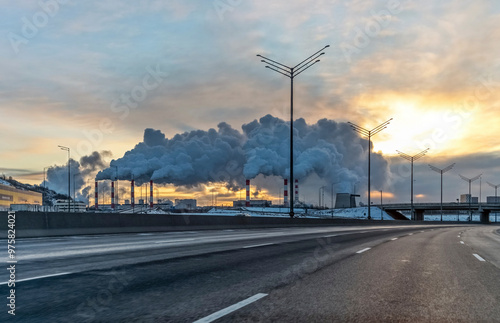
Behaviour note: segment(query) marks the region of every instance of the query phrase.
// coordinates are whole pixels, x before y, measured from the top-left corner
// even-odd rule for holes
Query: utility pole
[[[440,202],[441,218],[441,223],[443,220],[443,174],[447,172],[453,168],[455,164],[455,163],[452,164],[442,169],[440,169],[436,167],[429,164],[429,167],[434,171],[438,173],[440,173],[441,181],[441,198]]]
[[[414,210],[413,197],[413,167],[414,161],[420,158],[426,154],[429,149],[430,148],[428,148],[415,155],[411,156],[399,151],[397,151],[400,156],[405,159],[406,159],[411,162],[411,220],[415,220]]]
[[[368,219],[371,219],[371,149],[372,151],[371,142],[371,137],[385,129],[392,119],[392,118],[374,128],[370,130],[368,130],[350,122],[348,122],[352,129],[368,139]]]
[[[462,175],[459,175],[461,179],[467,182],[468,182],[469,186],[469,222],[473,221],[472,220],[472,213],[471,204],[472,200],[471,189],[471,183],[476,180],[480,178],[482,174],[480,174],[472,178],[468,178]]]
[[[290,212],[289,214],[292,219],[294,216],[294,191],[293,162],[293,134],[294,130],[293,123],[293,82],[294,78],[321,60],[317,59],[325,53],[321,52],[330,46],[326,45],[325,47],[310,56],[298,64],[293,67],[288,66],[281,63],[258,54],[257,56],[261,58],[261,62],[265,63],[267,68],[285,76],[290,78],[291,82],[290,86],[291,90],[290,99],[290,179],[289,177],[290,185]]]

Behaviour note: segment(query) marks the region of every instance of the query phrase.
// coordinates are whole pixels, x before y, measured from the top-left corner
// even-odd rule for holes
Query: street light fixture
[[[50,168],[48,167],[44,167],[43,172],[43,187],[42,204],[42,208],[45,213],[46,210],[45,203],[46,186],[46,169]]]
[[[385,129],[390,122],[394,118],[390,118],[390,119],[377,126],[371,130],[368,130],[350,122],[348,122],[352,129],[362,135],[368,138],[368,219],[371,219],[371,148],[372,150],[371,143],[371,137]]]
[[[73,212],[76,212],[76,183],[75,176],[80,174],[79,172],[74,174],[73,175],[73,185],[74,183],[73,192]]]
[[[495,188],[495,203],[498,203],[497,196],[497,188],[500,187],[500,184],[496,185],[493,184],[489,182],[487,182],[491,187]],[[497,221],[497,213],[495,213],[495,224]]]
[[[440,201],[441,219],[441,223],[443,220],[443,174],[447,172],[453,168],[455,164],[455,163],[452,164],[442,169],[440,169],[436,167],[429,164],[429,167],[434,171],[438,173],[440,173],[441,181],[441,197]]]
[[[411,220],[415,220],[414,212],[413,199],[413,167],[414,161],[422,157],[427,153],[430,148],[428,148],[415,155],[411,156],[402,152],[397,150],[398,154],[403,158],[406,159],[411,162]]]
[[[317,59],[325,53],[321,52],[330,46],[326,44],[326,46],[293,67],[288,66],[281,63],[258,54],[257,56],[261,58],[261,62],[265,63],[267,68],[290,78],[291,82],[290,111],[290,177],[289,182],[290,188],[289,192],[294,192],[293,187],[294,183],[293,172],[293,111],[293,82],[294,78],[321,60]],[[294,194],[290,194],[290,217],[294,218]]]
[[[71,195],[70,190],[70,149],[71,148],[59,145],[57,146],[62,150],[64,150],[68,152],[68,212],[70,212],[70,199]]]
[[[117,209],[119,206],[119,202],[118,191],[119,193],[118,184],[118,166],[114,166],[116,171],[115,173],[116,185],[116,190],[115,195],[116,199]]]
[[[319,188],[319,194],[318,192],[319,201],[319,205],[318,203],[319,209],[322,209],[324,202],[325,204],[324,199],[324,192],[325,186],[323,186]]]
[[[472,200],[471,189],[471,183],[476,180],[480,178],[483,175],[481,174],[480,174],[472,178],[468,178],[460,174],[459,173],[460,178],[467,182],[468,182],[469,186],[469,222],[473,221],[472,220],[472,213],[471,204]]]

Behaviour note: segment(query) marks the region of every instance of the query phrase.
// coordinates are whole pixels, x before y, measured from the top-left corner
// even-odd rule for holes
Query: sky
[[[340,123],[351,122],[370,129],[393,117],[387,128],[373,138],[373,151],[383,156],[390,171],[384,181],[374,183],[373,191],[383,190],[387,202],[408,202],[410,195],[409,162],[399,157],[397,151],[412,155],[430,147],[429,153],[414,163],[414,188],[417,201],[439,202],[439,175],[431,170],[428,163],[440,168],[456,163],[453,169],[444,175],[445,185],[444,200],[454,201],[469,188],[458,174],[471,178],[482,173],[482,197],[494,194],[494,189],[485,183],[499,184],[500,141],[497,132],[500,89],[500,3],[493,1],[368,0],[338,1],[252,1],[246,0],[180,1],[85,1],[63,0],[20,1],[0,0],[0,56],[0,116],[3,139],[0,143],[0,173],[34,184],[42,183],[44,168],[65,165],[68,155],[57,146],[71,147],[71,157],[78,161],[96,151],[104,154],[102,165],[121,158],[143,140],[146,128],[159,130],[168,138],[197,129],[207,131],[225,122],[243,134],[242,126],[269,114],[284,121],[289,119],[290,80],[265,68],[256,55],[260,54],[292,66],[327,45],[320,62],[294,80],[294,117],[314,126],[322,118]],[[170,199],[194,196],[210,204],[210,190],[217,188],[222,200],[232,200],[240,191],[224,191],[223,185],[215,184],[169,187],[162,190]],[[320,175],[313,174],[304,180],[303,200],[318,204],[318,187],[332,185]],[[256,180],[265,197],[277,199],[283,181],[258,176]],[[91,181],[99,170],[92,166],[85,171],[81,183]],[[356,192],[366,201],[366,184],[360,181]],[[472,195],[480,195],[478,181],[472,184]],[[372,177],[381,170],[372,169]]]

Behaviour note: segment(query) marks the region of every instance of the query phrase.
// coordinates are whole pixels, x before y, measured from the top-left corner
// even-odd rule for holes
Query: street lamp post
[[[114,166],[115,168],[115,173],[116,177],[115,175],[116,183],[116,193],[115,191],[116,204],[117,210],[119,206],[118,187],[118,166]]]
[[[293,172],[293,82],[294,78],[321,60],[317,59],[325,53],[321,52],[330,46],[326,44],[326,46],[293,67],[288,66],[281,63],[258,54],[257,56],[261,58],[261,62],[265,63],[267,68],[290,78],[291,82],[290,89],[291,87],[290,104],[290,177],[289,182],[290,188],[289,192],[291,192],[290,197],[290,218],[294,217],[294,193],[293,187],[294,183]]]
[[[383,220],[383,192],[384,191],[380,190],[380,202],[381,208],[380,206],[381,216],[381,220]]]
[[[455,164],[455,163],[452,164],[442,169],[440,169],[436,167],[429,164],[429,167],[434,171],[438,173],[440,173],[441,181],[440,179],[441,187],[441,195],[440,202],[441,220],[442,223],[443,219],[443,174],[447,172],[453,168]]]
[[[473,221],[472,220],[472,213],[471,204],[472,200],[471,189],[471,183],[476,180],[480,178],[483,175],[481,174],[480,174],[472,178],[468,178],[460,174],[460,178],[467,182],[468,182],[469,186],[469,222]]]
[[[399,151],[397,151],[400,156],[405,159],[406,159],[411,162],[411,220],[415,220],[414,212],[413,195],[413,167],[414,161],[422,157],[428,152],[429,148],[428,148],[415,155],[411,156]]]
[[[42,207],[43,211],[46,211],[45,202],[46,184],[46,178],[45,173],[46,175],[46,169],[50,168],[49,167],[45,167],[43,170],[43,188],[42,203]]]
[[[489,185],[495,189],[495,203],[498,203],[497,196],[497,188],[500,187],[500,184],[496,185],[493,184],[489,182],[487,182]],[[497,213],[495,213],[495,224],[497,221]]]
[[[392,118],[374,128],[370,130],[368,130],[350,122],[348,122],[352,129],[362,135],[368,138],[368,219],[371,219],[371,137],[385,129],[392,119]]]
[[[62,150],[64,150],[68,152],[68,212],[70,212],[70,199],[71,195],[70,190],[70,149],[71,148],[59,145],[57,146]]]
[[[74,174],[73,175],[73,185],[74,183],[73,188],[73,212],[76,212],[76,183],[75,176],[80,174],[81,173],[76,173]]]
[[[324,202],[325,204],[324,199],[324,192],[325,186],[323,186],[319,188],[318,196],[319,198],[319,203],[318,205],[321,210],[323,207]]]

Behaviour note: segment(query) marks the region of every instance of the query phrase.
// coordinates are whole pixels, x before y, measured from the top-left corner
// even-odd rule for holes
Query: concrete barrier
[[[150,214],[146,215],[138,214],[103,213],[63,213],[27,212],[21,211],[15,213],[16,238],[73,235],[152,232],[160,232],[194,230],[227,229],[260,228],[295,226],[361,225],[392,225],[417,224],[412,221],[374,221],[350,219],[331,219],[297,218],[291,219],[287,217],[252,217],[179,214]],[[7,238],[8,230],[8,212],[0,212],[0,238]],[[454,224],[449,222],[444,223],[438,222],[438,224]]]

